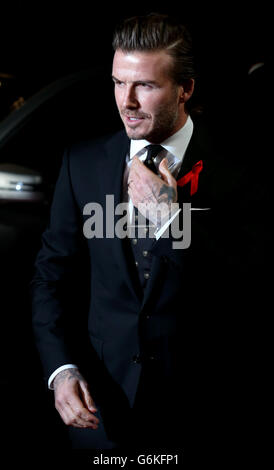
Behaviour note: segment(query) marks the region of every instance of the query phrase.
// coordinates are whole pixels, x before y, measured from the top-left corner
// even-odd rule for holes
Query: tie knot
[[[152,159],[158,155],[163,149],[164,148],[160,145],[156,144],[151,144],[147,146],[146,147],[147,151],[147,155],[146,160],[151,159]]]
[[[147,151],[147,155],[145,160],[144,163],[153,173],[157,174],[157,169],[153,160],[163,149],[163,148],[161,145],[151,144],[147,146],[146,147]]]

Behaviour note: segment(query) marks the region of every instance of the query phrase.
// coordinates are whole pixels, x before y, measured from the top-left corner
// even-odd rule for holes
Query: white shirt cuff
[[[79,368],[76,365],[72,364],[66,364],[56,369],[51,375],[48,380],[48,387],[50,390],[54,390],[54,386],[53,388],[52,383],[57,374],[62,371],[69,368]]]
[[[165,224],[160,228],[155,231],[154,234],[156,238],[156,240],[158,240],[177,215],[178,215],[181,210],[181,208],[179,208]]]

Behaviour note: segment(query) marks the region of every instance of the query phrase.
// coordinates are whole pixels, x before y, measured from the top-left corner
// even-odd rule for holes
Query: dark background
[[[92,66],[109,66],[110,74],[113,53],[111,44],[114,25],[125,17],[155,11],[179,16],[192,32],[200,77],[197,88],[199,99],[216,121],[221,117],[230,125],[230,118],[242,114],[247,101],[246,84],[248,68],[256,61],[269,61],[269,20],[271,16],[263,2],[243,6],[236,2],[213,4],[206,2],[202,6],[197,3],[168,1],[168,8],[159,7],[159,2],[117,3],[113,4],[77,1],[71,4],[67,2],[11,2],[0,6],[0,72],[15,75],[15,97],[22,96],[26,98],[46,84],[66,74]],[[67,446],[60,423],[51,401],[53,396],[52,392],[45,392],[39,361],[32,343],[29,316],[25,322],[17,307],[16,313],[12,308],[3,308],[3,316],[10,316],[8,332],[3,328],[2,337],[6,339],[2,362],[9,378],[1,386],[3,394],[2,404],[3,408],[2,423],[3,436],[11,451],[20,450],[20,461],[29,461],[36,447],[44,455]],[[248,97],[250,109],[261,94],[261,89],[251,88]],[[27,247],[29,237],[24,227],[25,221],[21,221],[17,216],[17,224],[22,223],[22,233],[20,246]],[[25,284],[15,283],[14,288],[14,300],[24,296]],[[104,93],[98,82],[98,93]],[[17,266],[10,266],[11,272]]]
[[[106,2],[78,1],[73,3],[52,1],[38,3],[9,1],[1,4],[0,29],[0,71],[13,74],[17,77],[25,90],[31,90],[60,76],[90,65],[111,63],[112,57],[111,41],[114,25],[124,17],[156,11],[179,16],[192,32],[198,60],[206,94],[211,93],[226,81],[229,91],[239,92],[239,80],[247,71],[250,64],[258,60],[264,60],[267,54],[269,29],[268,24],[271,16],[265,2],[254,2],[244,5],[239,2],[197,3],[199,2],[168,1],[166,7],[158,2]]]

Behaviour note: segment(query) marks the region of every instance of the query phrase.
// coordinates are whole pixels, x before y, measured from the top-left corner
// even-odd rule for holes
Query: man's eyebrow
[[[133,81],[130,83],[137,84],[157,84],[157,81],[153,80],[135,80],[137,81]],[[112,79],[115,81],[120,82],[123,81],[117,78],[113,75],[112,74]]]
[[[157,84],[157,81],[153,80],[136,80],[138,81],[134,81],[133,83],[138,84],[144,84],[142,83],[147,84]]]

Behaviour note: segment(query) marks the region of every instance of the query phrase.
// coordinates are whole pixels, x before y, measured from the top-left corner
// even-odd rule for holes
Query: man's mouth
[[[145,117],[141,116],[136,116],[124,115],[125,119],[128,124],[135,124],[139,123],[145,119]]]

